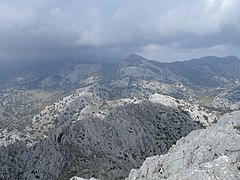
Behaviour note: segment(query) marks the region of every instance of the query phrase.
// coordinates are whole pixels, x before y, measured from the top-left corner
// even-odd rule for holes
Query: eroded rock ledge
[[[170,179],[168,180],[183,179],[189,179],[193,180],[204,179],[232,179],[230,180],[240,179],[240,133],[239,129],[240,121],[240,110],[223,116],[218,122],[218,123],[206,129],[193,131],[188,136],[181,139],[171,148],[167,154],[159,156],[154,156],[146,159],[142,166],[137,170],[131,170],[129,177],[125,180],[142,180],[144,179],[153,180]]]

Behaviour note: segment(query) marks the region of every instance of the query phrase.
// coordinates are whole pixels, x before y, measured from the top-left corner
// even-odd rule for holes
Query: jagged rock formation
[[[185,101],[176,99],[172,97],[155,93],[143,99],[134,97],[135,98],[125,98],[113,100],[107,100],[106,96],[108,95],[99,84],[95,84],[78,90],[66,97],[61,100],[59,100],[46,108],[38,114],[34,116],[31,123],[23,130],[23,135],[19,132],[15,130],[10,131],[4,130],[0,133],[0,137],[2,137],[2,142],[1,140],[0,145],[6,145],[14,142],[17,140],[22,140],[31,144],[39,140],[43,137],[47,137],[51,132],[60,127],[80,120],[85,118],[92,117],[96,117],[101,119],[108,115],[111,109],[120,106],[124,106],[131,103],[134,104],[138,104],[147,99],[152,102],[162,104],[169,107],[177,108],[185,112],[189,113],[191,119],[204,125],[205,126],[209,126],[216,120],[219,115],[219,113],[215,111],[209,111],[197,104],[185,102]],[[100,93],[99,89],[103,90]],[[141,95],[141,92],[137,93]]]
[[[136,180],[147,179],[152,180],[171,179],[169,180],[182,179],[229,179],[233,180],[240,179],[240,111],[224,115],[217,123],[206,129],[193,131],[188,136],[181,139],[171,148],[168,153],[164,155],[147,158],[139,170],[132,170],[129,176],[126,180]]]
[[[126,177],[130,169],[140,166],[146,157],[158,154],[166,153],[171,146],[179,139],[195,129],[203,128],[202,126],[191,119],[188,113],[178,109],[165,106],[148,101],[144,101],[139,104],[129,104],[125,106],[113,108],[105,118],[101,119],[92,117],[92,118],[83,119],[60,129],[46,139],[43,139],[28,148],[23,142],[16,142],[6,147],[0,147],[0,163],[1,167],[0,172],[2,179],[14,179],[16,176],[19,179],[66,179],[76,175],[86,178],[95,177],[101,179],[110,179]]]
[[[129,98],[113,100],[106,100],[103,95],[99,95],[99,85],[94,85],[77,91],[73,94],[64,98],[62,101],[59,101],[50,106],[48,106],[39,114],[34,117],[31,126],[26,128],[25,132],[31,131],[27,137],[30,140],[35,141],[40,139],[44,135],[50,134],[51,130],[58,128],[63,125],[78,121],[84,118],[91,117],[103,118],[107,115],[112,108],[129,104],[138,104],[145,100],[136,99],[136,97],[132,99]],[[182,100],[178,100],[172,97],[155,93],[148,98],[152,102],[162,104],[166,106],[180,109],[189,113],[190,117],[195,121],[207,126],[211,125],[217,118],[219,115],[216,111],[209,112],[204,108],[196,104],[191,104]]]

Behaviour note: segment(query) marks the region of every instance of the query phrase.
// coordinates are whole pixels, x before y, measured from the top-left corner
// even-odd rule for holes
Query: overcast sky
[[[137,53],[149,59],[153,59],[161,61],[170,61],[187,59],[210,55],[222,56],[233,55],[240,57],[240,0],[0,0],[0,61],[6,60],[66,58],[77,58],[84,55],[90,55],[95,54],[105,56],[125,55],[129,53]]]

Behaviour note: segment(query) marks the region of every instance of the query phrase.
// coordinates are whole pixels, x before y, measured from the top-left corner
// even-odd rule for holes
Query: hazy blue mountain
[[[187,61],[170,63],[163,65],[168,68],[173,72],[187,79],[190,84],[194,86],[217,87],[223,87],[235,81],[240,79],[240,70],[239,72],[240,65],[240,61],[237,57],[233,56],[223,57],[225,58],[220,58],[212,56],[207,56],[209,57],[204,57],[200,59],[195,59]]]
[[[86,60],[64,60],[44,62],[37,62],[22,68],[14,69],[12,73],[4,76],[4,72],[2,70],[2,79],[6,80],[6,76],[10,76],[8,83],[11,82],[12,86],[19,85],[22,87],[33,88],[38,88],[41,81],[49,77],[53,78],[56,84],[53,88],[61,88],[63,83],[67,83],[68,79],[64,79],[64,77],[73,71],[75,66],[82,64],[87,64],[94,67],[96,64],[102,67],[98,71],[98,72],[102,81],[113,80],[119,77],[118,71],[122,68],[134,69],[130,67],[136,67],[135,71],[141,71],[141,67],[147,71],[142,73],[142,77],[148,78],[152,78],[171,83],[178,81],[188,85],[194,86],[215,87],[222,87],[240,79],[240,60],[234,56],[230,56],[222,58],[214,57],[215,56],[204,57],[200,59],[195,59],[187,61],[168,63],[160,63],[156,61],[150,61],[142,57],[135,54],[130,54],[127,58],[114,63],[104,63],[100,60],[96,61],[97,62],[91,61],[87,62]],[[16,77],[22,77],[22,81],[16,81]],[[149,75],[147,69],[155,73]],[[82,77],[77,78],[75,84]],[[129,74],[130,77],[134,76]]]

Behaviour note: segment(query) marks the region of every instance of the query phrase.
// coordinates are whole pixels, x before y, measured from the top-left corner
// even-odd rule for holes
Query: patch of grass
[[[105,109],[110,110],[112,109],[112,106],[110,104],[104,103],[103,104],[100,108],[100,110],[107,110]]]

